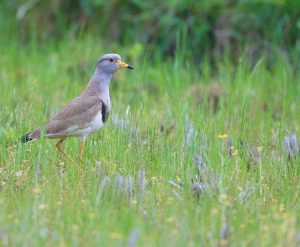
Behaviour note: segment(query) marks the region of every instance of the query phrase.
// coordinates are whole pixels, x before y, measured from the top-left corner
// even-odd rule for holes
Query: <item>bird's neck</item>
[[[106,73],[102,71],[97,68],[94,74],[90,80],[83,94],[94,95],[96,95],[100,97],[104,104],[106,104],[109,108],[110,104],[110,101],[109,86],[112,76],[112,74]]]

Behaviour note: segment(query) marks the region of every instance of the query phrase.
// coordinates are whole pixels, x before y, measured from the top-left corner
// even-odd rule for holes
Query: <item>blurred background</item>
[[[300,1],[296,0],[201,0],[197,1],[191,0],[146,1],[132,0],[113,0],[109,1],[101,0],[1,0],[1,37],[8,42],[14,36],[24,47],[30,41],[34,40],[41,44],[66,39],[71,39],[86,35],[90,35],[107,45],[117,44],[131,47],[131,53],[140,53],[146,51],[148,56],[160,59],[166,59],[174,57],[180,50],[180,55],[188,59],[193,59],[197,64],[205,59],[214,64],[217,59],[223,58],[225,53],[227,59],[238,62],[240,56],[244,54],[251,65],[263,56],[267,59],[268,66],[272,66],[273,58],[283,57],[289,61],[295,70],[299,68],[300,46]]]
[[[300,111],[300,0],[148,0],[0,0],[0,246],[240,246],[300,246],[300,209],[299,205],[300,177],[299,155]],[[110,85],[112,109],[105,128],[90,137],[84,149],[84,177],[78,179],[76,166],[57,155],[53,140],[41,140],[28,145],[18,145],[19,138],[42,124],[82,91],[93,73],[97,59],[108,51],[118,53],[136,69],[116,72]],[[71,138],[63,144],[67,154],[75,160],[79,145],[78,140]]]

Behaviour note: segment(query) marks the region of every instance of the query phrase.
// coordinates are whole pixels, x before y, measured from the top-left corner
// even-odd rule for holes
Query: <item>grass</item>
[[[299,245],[300,226],[299,221],[299,154],[289,160],[284,150],[285,138],[294,132],[299,140],[299,97],[300,86],[285,59],[275,61],[272,70],[268,70],[263,58],[250,70],[244,57],[236,67],[225,61],[219,63],[215,72],[205,61],[200,67],[191,61],[151,61],[136,48],[120,48],[112,43],[109,50],[91,38],[80,38],[42,45],[31,44],[21,45],[13,40],[9,43],[1,43],[0,72],[1,89],[0,94],[0,165],[0,243],[4,246],[227,246],[286,246]],[[43,123],[66,103],[81,92],[93,72],[95,63],[99,56],[112,50],[119,53],[136,68],[132,71],[120,71],[114,77],[111,87],[112,112],[105,127],[87,140],[83,157],[84,175],[80,180],[77,176],[77,167],[57,154],[54,140],[41,140],[25,145],[18,144],[18,138]],[[70,138],[64,144],[65,151],[76,159],[79,146],[78,140]]]

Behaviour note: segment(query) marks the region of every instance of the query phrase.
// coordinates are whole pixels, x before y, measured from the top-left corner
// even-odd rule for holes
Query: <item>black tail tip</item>
[[[33,139],[29,137],[30,133],[29,133],[25,135],[20,138],[20,142],[22,143],[26,143],[32,141]]]

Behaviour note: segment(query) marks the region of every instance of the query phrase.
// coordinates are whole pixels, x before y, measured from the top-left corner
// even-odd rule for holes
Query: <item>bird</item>
[[[56,144],[56,148],[58,152],[72,160],[65,152],[61,146],[67,137],[78,137],[80,141],[78,171],[79,174],[81,169],[80,166],[85,142],[88,136],[102,128],[110,113],[111,107],[109,88],[112,77],[115,72],[122,68],[133,69],[133,67],[122,61],[120,54],[104,54],[98,61],[95,71],[82,93],[67,104],[55,115],[42,125],[33,131],[28,133],[20,138],[20,143],[26,143],[38,140],[42,137],[52,139],[60,139]]]

